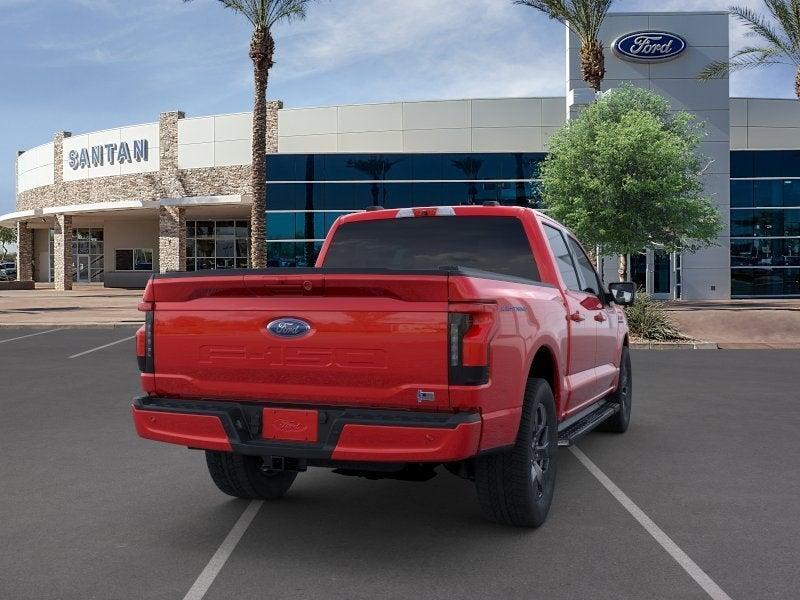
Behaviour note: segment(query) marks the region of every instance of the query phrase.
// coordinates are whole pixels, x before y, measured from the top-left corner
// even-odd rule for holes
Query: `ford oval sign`
[[[687,46],[686,41],[678,35],[666,32],[652,31],[644,31],[626,34],[615,40],[613,47],[614,53],[625,60],[641,62],[656,62],[670,60],[675,58],[684,52]]]
[[[268,332],[275,336],[283,338],[297,338],[305,335],[310,332],[311,326],[306,322],[300,319],[294,318],[282,318],[271,321],[267,326]]]

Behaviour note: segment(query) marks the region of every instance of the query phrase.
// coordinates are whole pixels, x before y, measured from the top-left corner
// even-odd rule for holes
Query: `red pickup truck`
[[[631,282],[612,283],[607,292],[578,241],[560,224],[532,209],[488,205],[374,210],[340,217],[331,229],[314,268],[158,274],[149,281],[140,306],[147,319],[135,338],[144,395],[134,399],[131,413],[139,436],[205,450],[208,469],[218,489],[234,497],[275,499],[285,494],[298,474],[312,465],[366,478],[430,479],[438,466],[475,482],[482,511],[488,519],[520,526],[539,526],[545,519],[553,496],[558,446],[568,445],[598,425],[615,432],[626,431],[630,418],[632,385],[627,323],[620,305],[633,303],[635,288]]]

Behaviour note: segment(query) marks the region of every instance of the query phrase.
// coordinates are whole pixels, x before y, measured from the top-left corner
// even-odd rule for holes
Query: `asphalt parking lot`
[[[131,328],[40,331],[0,328],[0,488],[0,599],[180,599],[201,589],[193,598],[365,599],[384,598],[555,598],[725,598],[705,591],[689,574],[570,451],[561,451],[556,496],[548,522],[540,530],[518,530],[482,521],[472,485],[443,472],[430,482],[365,481],[315,469],[300,475],[285,500],[258,506],[223,496],[209,481],[202,453],[138,439],[132,428],[128,401],[139,390]],[[635,401],[632,428],[623,436],[595,433],[580,441],[579,450],[727,595],[733,599],[798,598],[800,545],[800,394],[797,351],[634,351]],[[246,510],[258,511],[234,548],[229,534]],[[224,564],[212,560],[227,538],[230,554]]]

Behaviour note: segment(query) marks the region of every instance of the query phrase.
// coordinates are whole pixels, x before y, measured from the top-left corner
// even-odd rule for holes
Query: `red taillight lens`
[[[495,316],[496,306],[492,304],[472,303],[450,304],[451,311],[448,315],[448,353],[449,381],[451,385],[479,385],[487,383],[489,378],[489,345],[495,330]]]

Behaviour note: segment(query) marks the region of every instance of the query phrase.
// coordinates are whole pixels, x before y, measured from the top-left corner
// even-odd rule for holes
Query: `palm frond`
[[[767,19],[748,7],[740,6],[732,6],[729,11],[737,18],[747,26],[748,30],[747,35],[753,37],[759,37],[775,48],[781,51],[794,62],[797,64],[800,59],[800,49],[787,38],[782,35]],[[778,20],[778,24],[783,27],[782,23]]]
[[[543,12],[551,18],[567,25],[574,34],[584,43],[597,41],[600,28],[610,8],[615,0],[514,0],[515,4],[531,7]]]

